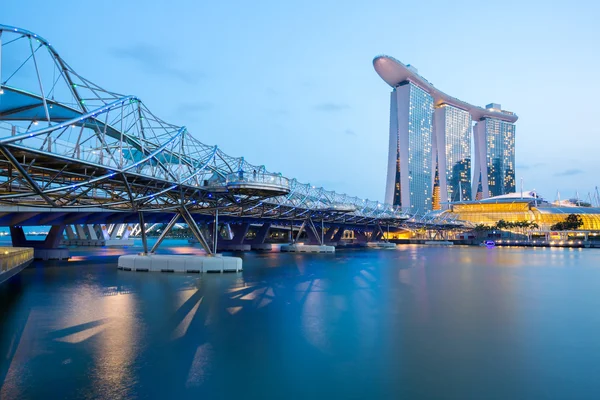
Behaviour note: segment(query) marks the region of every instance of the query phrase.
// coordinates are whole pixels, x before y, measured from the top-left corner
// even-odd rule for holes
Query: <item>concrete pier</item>
[[[377,242],[367,242],[366,244],[368,248],[388,249],[396,248],[396,244],[388,242],[381,242],[375,241]]]
[[[249,244],[242,244],[222,243],[218,243],[218,251],[250,251],[251,249],[251,245]]]
[[[335,253],[335,247],[326,245],[315,245],[293,244],[285,244],[280,246],[280,252],[288,252],[309,253]]]
[[[150,272],[170,272],[193,273],[216,272],[238,272],[242,271],[242,259],[237,257],[215,256],[179,255],[153,255],[128,255],[120,256],[118,260],[118,269],[127,271]]]
[[[49,260],[60,260],[69,259],[69,249],[60,246],[60,243],[65,226],[63,225],[53,225],[50,230],[44,241],[32,240],[27,240],[22,227],[20,226],[10,226],[11,239],[13,247],[22,247],[33,248],[34,254],[34,259]]]
[[[251,249],[255,251],[272,251],[273,249],[273,244],[269,243],[259,243],[255,244],[251,244]]]

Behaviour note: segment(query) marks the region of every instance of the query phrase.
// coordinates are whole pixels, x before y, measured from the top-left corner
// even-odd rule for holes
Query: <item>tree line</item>
[[[511,221],[499,220],[493,225],[478,224],[473,228],[477,232],[481,232],[493,230],[509,230],[516,229],[524,232],[527,228],[528,230],[539,229],[539,225],[535,222],[531,221]],[[567,230],[578,230],[584,223],[581,216],[578,214],[569,214],[564,221],[558,222],[550,227],[550,230],[562,231]]]

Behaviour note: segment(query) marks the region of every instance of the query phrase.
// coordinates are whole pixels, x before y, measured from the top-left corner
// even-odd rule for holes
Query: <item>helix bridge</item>
[[[222,221],[270,221],[283,225],[312,223],[317,221],[324,226],[345,225],[359,230],[385,226],[397,229],[412,229],[423,226],[452,227],[459,223],[437,214],[409,214],[391,205],[338,193],[308,184],[268,171],[264,165],[253,164],[241,157],[230,156],[217,146],[204,144],[183,126],[164,121],[148,108],[141,99],[102,88],[76,72],[47,40],[31,31],[0,24],[0,206],[7,214],[12,210],[72,212],[105,215],[136,215],[143,227],[144,221],[160,221],[168,213],[171,227],[179,219],[188,224],[203,246],[210,251],[210,246],[196,226],[197,221],[220,217]]]

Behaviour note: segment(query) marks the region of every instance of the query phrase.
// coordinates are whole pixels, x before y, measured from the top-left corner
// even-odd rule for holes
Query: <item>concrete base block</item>
[[[338,248],[345,248],[349,249],[354,248],[362,248],[367,247],[367,246],[366,242],[355,242],[357,243],[349,242],[338,242],[336,246]]]
[[[218,251],[250,251],[251,249],[251,245],[249,244],[229,244],[223,243],[225,244],[218,244]]]
[[[319,245],[313,245],[291,244],[283,244],[280,249],[281,252],[287,252],[310,253],[335,253],[335,246]]]
[[[85,247],[104,246],[105,242],[104,240],[100,239],[96,239],[92,240],[88,239],[63,239],[65,240],[61,240],[61,245],[70,246],[81,246]]]
[[[65,248],[46,249],[42,248],[34,248],[34,259],[39,260],[67,260],[70,258],[69,249]]]
[[[367,242],[367,247],[372,248],[381,248],[379,249],[386,248],[384,249],[392,248],[396,248],[396,244],[388,242]]]
[[[154,255],[128,255],[120,256],[118,260],[118,268],[127,271],[150,272],[174,272],[191,273],[214,272],[237,272],[242,271],[242,262],[241,258],[219,256],[173,255]]]
[[[264,243],[262,244],[253,244],[251,245],[251,249],[257,251],[272,251],[273,249],[273,245],[270,243]]]
[[[133,246],[134,244],[134,240],[132,239],[124,239],[126,240],[120,239],[110,239],[103,241],[105,246],[112,247],[116,247]]]

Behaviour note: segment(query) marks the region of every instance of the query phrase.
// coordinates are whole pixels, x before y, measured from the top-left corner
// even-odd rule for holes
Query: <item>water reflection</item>
[[[595,295],[600,281],[600,252],[592,250],[501,248],[434,248],[403,246],[391,251],[347,251],[335,255],[245,254],[243,274],[192,275],[136,273],[115,270],[114,261],[101,249],[82,251],[77,261],[24,271],[11,286],[0,287],[0,398],[40,398],[60,380],[60,397],[107,398],[139,397],[170,398],[194,397],[347,398],[449,397],[544,398],[549,386],[558,398],[600,390],[592,372],[600,359],[600,346],[596,338],[600,334],[599,297]],[[179,251],[198,251],[185,245]]]

